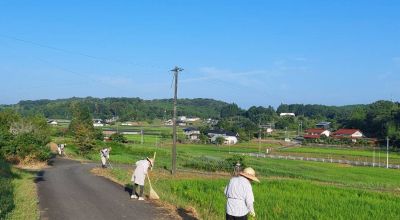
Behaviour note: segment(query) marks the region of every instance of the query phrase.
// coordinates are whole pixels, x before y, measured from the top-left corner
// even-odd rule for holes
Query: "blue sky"
[[[381,99],[399,100],[400,88],[400,1],[346,1],[342,0],[328,1],[297,0],[287,1],[244,1],[234,0],[226,1],[190,0],[140,1],[25,1],[1,0],[0,5],[0,104],[16,103],[20,100],[52,99],[76,96],[113,97],[137,97],[148,99],[173,97],[171,70],[177,64],[185,69],[180,76],[179,98],[211,98],[236,103],[245,108],[253,105],[276,106],[282,103],[299,103],[337,105],[368,103]]]

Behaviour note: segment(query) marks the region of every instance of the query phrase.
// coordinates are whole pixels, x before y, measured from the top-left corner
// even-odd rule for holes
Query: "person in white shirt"
[[[131,197],[133,199],[144,200],[143,195],[145,179],[145,177],[148,173],[148,169],[154,165],[154,159],[151,159],[147,157],[145,160],[141,160],[136,162],[136,169],[135,169],[133,174],[131,180],[133,183],[133,189]],[[138,195],[136,191],[138,185],[140,188],[139,194]]]
[[[102,168],[106,168],[106,163],[109,158],[110,158],[110,154],[111,148],[105,148],[101,150],[100,153],[102,165]]]
[[[254,197],[251,184],[252,181],[260,182],[255,175],[255,171],[250,167],[243,169],[243,171],[239,173],[239,175],[231,178],[229,183],[226,187],[224,192],[227,199],[226,210],[226,220],[247,220],[249,215],[255,217],[255,213],[253,204],[254,202]]]

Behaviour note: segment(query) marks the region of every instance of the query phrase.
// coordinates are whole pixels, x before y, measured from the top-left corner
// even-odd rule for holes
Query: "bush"
[[[111,135],[110,138],[113,142],[123,143],[127,143],[128,142],[127,138],[122,134],[120,133],[115,133]]]

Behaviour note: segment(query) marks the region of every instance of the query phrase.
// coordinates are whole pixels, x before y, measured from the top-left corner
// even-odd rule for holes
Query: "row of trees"
[[[396,145],[400,145],[400,108],[398,102],[383,101],[379,101],[366,105],[332,106],[318,105],[288,104],[281,104],[276,110],[272,107],[253,106],[246,110],[242,109],[234,103],[230,104],[210,99],[179,99],[178,115],[195,116],[203,118],[212,118],[219,119],[219,123],[216,127],[221,128],[239,133],[242,139],[248,139],[254,137],[258,132],[258,125],[270,123],[279,129],[297,130],[301,123],[303,129],[313,128],[318,121],[328,121],[332,123],[333,129],[342,128],[357,128],[363,131],[369,137],[375,137],[379,139],[383,139],[387,136],[394,140]],[[167,119],[172,117],[172,100],[168,99],[156,100],[144,100],[137,98],[110,98],[100,99],[88,97],[89,98],[76,98],[57,100],[22,101],[14,106],[9,106],[24,115],[29,115],[42,114],[48,118],[72,118],[77,114],[73,110],[74,103],[79,103],[79,106],[88,110],[88,114],[98,118],[110,118],[113,116],[119,116],[121,121],[130,120],[135,120],[140,121],[158,119]],[[296,117],[278,117],[281,112],[291,112],[296,114]],[[77,130],[86,128],[90,134],[92,129],[85,127]],[[71,127],[75,127],[74,122]]]
[[[88,97],[86,98],[76,98],[53,100],[22,101],[15,105],[7,106],[15,109],[23,115],[29,115],[42,114],[48,118],[57,118],[70,119],[72,118],[71,105],[74,103],[79,103],[87,108],[94,118],[107,119],[117,115],[122,121],[135,120],[143,121],[157,119],[166,119],[171,118],[173,108],[171,99],[149,100],[145,100],[138,98],[105,98],[101,99],[97,98]],[[203,118],[218,118],[220,113],[221,108],[227,105],[227,103],[210,99],[179,99],[178,115],[195,116]]]

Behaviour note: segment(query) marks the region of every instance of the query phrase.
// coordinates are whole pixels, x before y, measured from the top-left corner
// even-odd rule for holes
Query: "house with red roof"
[[[303,137],[306,139],[317,139],[322,137],[320,136],[324,136],[329,137],[331,132],[329,130],[321,128],[312,128],[314,129],[309,129],[305,131],[305,135]]]
[[[357,139],[360,139],[365,137],[362,132],[358,129],[340,129],[332,133],[332,137],[335,138],[339,139],[346,138],[350,139],[354,142],[356,142]]]

